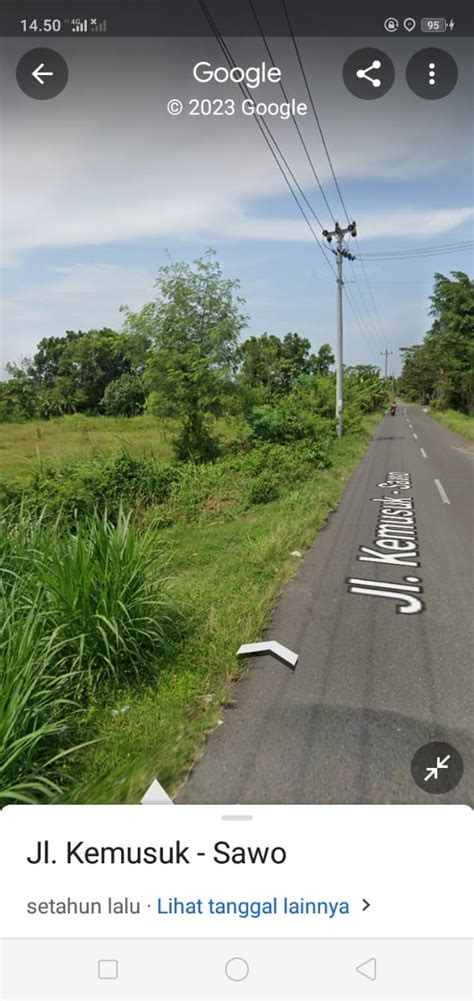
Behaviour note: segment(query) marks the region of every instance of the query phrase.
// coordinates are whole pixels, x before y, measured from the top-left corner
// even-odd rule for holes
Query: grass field
[[[449,409],[445,411],[430,409],[429,413],[431,417],[437,420],[453,431],[474,442],[474,416],[469,416],[454,410]]]
[[[276,501],[252,508],[230,519],[210,513],[194,524],[175,524],[161,533],[162,540],[170,552],[174,575],[172,593],[184,606],[192,609],[190,633],[184,647],[156,685],[126,686],[115,696],[115,704],[97,708],[94,722],[100,743],[80,756],[79,768],[84,781],[75,785],[67,800],[77,802],[136,802],[155,776],[172,796],[176,793],[211,729],[218,723],[224,707],[233,701],[235,682],[246,669],[234,654],[242,642],[258,641],[283,586],[298,570],[298,560],[290,555],[295,549],[304,553],[338,502],[349,475],[360,460],[378,417],[366,418],[366,434],[362,437],[344,439],[338,443],[333,468],[315,473],[311,480],[289,491]],[[70,761],[67,768],[77,771],[75,761]]]
[[[41,420],[15,424],[0,423],[0,473],[7,477],[25,479],[33,466],[41,462],[65,463],[86,462],[95,452],[105,457],[114,454],[122,444],[134,455],[152,457],[158,460],[168,461],[173,457],[172,442],[175,429],[175,421],[145,415],[132,418],[92,417],[81,415],[72,415],[45,421]],[[231,432],[227,423],[223,420],[217,423],[217,431],[223,442],[236,433],[235,422]]]
[[[172,453],[171,439],[173,427],[169,421],[160,421],[153,417],[141,416],[134,418],[89,417],[82,415],[72,415],[45,421],[32,421],[16,424],[0,424],[0,468],[4,476],[25,478],[34,464],[46,461],[66,463],[87,460],[95,451],[107,457],[115,452],[120,445],[125,444],[132,453],[142,455],[151,455],[158,459],[168,460]]]
[[[8,747],[8,712],[17,712],[18,657],[21,653],[25,685],[38,675],[38,650],[44,650],[44,641],[34,638],[45,614],[62,631],[53,635],[74,652],[74,664],[87,665],[92,678],[101,662],[105,666],[104,681],[90,687],[75,724],[73,714],[68,747],[88,744],[55,762],[52,774],[57,785],[52,799],[67,802],[137,802],[154,776],[174,795],[226,706],[233,701],[235,683],[246,668],[234,655],[241,643],[259,640],[283,585],[298,570],[299,560],[291,556],[293,550],[305,551],[337,504],[347,479],[362,455],[379,417],[375,414],[363,418],[363,430],[332,442],[330,468],[320,468],[295,446],[270,446],[263,452],[265,473],[253,464],[260,451],[241,452],[215,464],[182,467],[175,489],[161,501],[135,507],[131,516],[135,540],[130,540],[130,563],[123,561],[125,529],[111,523],[107,538],[99,524],[77,541],[61,514],[57,530],[49,519],[43,526],[32,510],[22,538],[21,521],[5,522],[7,537],[5,554],[19,566],[18,601],[9,602],[14,618],[4,629],[8,639],[6,683],[3,696],[7,710],[4,738]],[[106,457],[124,443],[133,455],[151,455],[167,462],[172,454],[172,424],[165,427],[153,417],[120,421],[106,418],[68,418],[46,424],[4,425],[0,430],[4,456],[7,452],[14,480],[36,466],[38,459],[60,464],[74,456],[82,462],[97,449]],[[147,557],[140,555],[144,535],[157,552],[156,612],[160,615],[160,574],[166,575],[166,589],[183,622],[181,639],[158,656],[140,640],[140,620],[129,620],[129,598],[123,602],[120,595],[138,587]],[[131,639],[119,656],[126,659],[127,673],[117,673],[114,647],[127,628]],[[223,440],[242,437],[244,426],[234,421],[219,428]],[[42,604],[34,614],[31,603],[39,581]],[[61,724],[52,701],[56,743],[61,740]],[[32,718],[26,721],[34,749],[35,707]],[[262,481],[269,494],[251,493]],[[51,659],[44,667],[44,678],[51,678]],[[150,618],[143,635],[149,637],[153,623]]]

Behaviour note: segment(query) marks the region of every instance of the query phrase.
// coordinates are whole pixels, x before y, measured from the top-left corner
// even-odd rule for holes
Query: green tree
[[[329,343],[324,343],[320,348],[316,357],[314,366],[316,374],[324,377],[329,375],[331,365],[335,364],[335,358]]]
[[[154,392],[154,412],[178,417],[181,421],[181,432],[176,447],[179,458],[205,459],[213,455],[216,443],[209,429],[209,415],[217,415],[223,411],[226,399],[231,389],[231,379],[239,335],[248,320],[241,310],[244,300],[238,295],[239,281],[224,278],[213,250],[190,265],[182,261],[161,267],[155,285],[157,292],[155,300],[145,305],[137,315],[125,307],[126,331],[139,333],[149,339],[151,346],[147,368],[144,377],[148,390]]]
[[[146,337],[129,333],[119,333],[109,328],[84,331],[67,331],[64,336],[43,338],[39,343],[34,357],[21,365],[10,365],[10,373],[18,385],[30,384],[36,400],[36,411],[39,416],[48,417],[77,411],[100,412],[101,403],[108,384],[116,381],[124,375],[137,376],[144,370],[149,344]]]
[[[24,421],[30,419],[36,415],[38,407],[38,390],[30,374],[30,361],[27,359],[20,364],[8,363],[6,368],[10,378],[0,384],[0,420],[4,422]]]
[[[123,374],[117,379],[107,384],[101,403],[102,408],[109,416],[125,416],[129,417],[137,415],[143,411],[145,400],[145,392],[141,379],[135,375],[127,374]]]
[[[450,278],[438,273],[434,275],[434,284],[430,312],[434,320],[422,344],[404,350],[404,363],[399,385],[400,391],[413,400],[424,400],[436,396],[441,399],[444,405],[469,413],[474,409],[474,281],[463,272],[453,271]]]
[[[78,338],[68,343],[62,357],[59,375],[68,380],[71,393],[76,402],[76,408],[91,413],[99,412],[102,399],[106,388],[109,383],[119,379],[121,375],[130,373],[131,367],[130,359],[119,334],[108,328],[81,332]]]
[[[436,364],[425,344],[421,344],[406,348],[402,348],[403,364],[402,372],[398,384],[398,389],[400,394],[409,400],[427,403],[435,393],[437,374]]]
[[[279,391],[279,361],[281,356],[282,346],[281,340],[273,334],[265,333],[258,337],[254,335],[244,341],[240,346],[237,353],[237,357],[240,370],[239,381],[244,391],[253,390],[258,391],[251,398],[252,402],[269,400]]]
[[[316,373],[316,357],[311,352],[311,345],[308,339],[302,337],[296,333],[287,333],[283,338],[279,363],[279,377],[281,390],[285,393],[289,393],[299,376]]]
[[[425,339],[425,345],[436,366],[436,390],[442,393],[447,406],[469,413],[474,409],[474,391],[473,380],[474,358],[474,282],[465,273],[454,271],[450,278],[437,273],[434,278],[434,286],[430,312],[433,319],[433,324]]]
[[[305,376],[317,373],[319,369],[318,364],[318,357],[311,353],[310,341],[296,333],[290,332],[281,339],[272,334],[266,333],[259,337],[253,336],[247,339],[239,348],[238,357],[240,368],[239,380],[244,392],[249,389],[258,391],[251,397],[252,403],[269,402],[276,396],[289,393],[298,380]],[[326,347],[331,351],[327,344],[320,349],[320,354]]]
[[[53,387],[58,376],[62,371],[64,354],[69,345],[75,344],[82,335],[82,332],[67,331],[63,337],[51,337],[43,338],[39,343],[31,364],[30,371],[34,381],[45,387]]]
[[[344,379],[345,395],[348,401],[362,413],[375,411],[388,402],[388,390],[385,380],[382,378],[379,367],[361,364],[356,366],[349,366],[344,369]]]

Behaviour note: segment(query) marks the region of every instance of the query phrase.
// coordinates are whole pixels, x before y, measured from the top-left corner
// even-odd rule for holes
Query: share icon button
[[[343,77],[346,88],[356,97],[366,100],[372,100],[384,96],[392,87],[395,77],[395,69],[392,61],[383,51],[372,48],[358,49],[348,57],[343,68]]]

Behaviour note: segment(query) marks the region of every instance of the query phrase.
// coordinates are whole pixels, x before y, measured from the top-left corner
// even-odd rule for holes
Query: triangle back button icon
[[[356,972],[368,979],[372,981],[376,981],[377,975],[377,966],[376,959],[373,957],[356,967]]]

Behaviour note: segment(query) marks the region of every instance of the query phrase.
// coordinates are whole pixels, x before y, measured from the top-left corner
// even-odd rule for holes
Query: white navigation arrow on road
[[[436,766],[433,766],[426,769],[428,774],[425,776],[424,781],[427,782],[430,778],[438,779],[438,774],[439,770],[443,769],[447,769],[449,767],[447,763],[452,756],[448,754],[443,760],[440,760],[439,756],[437,757],[436,762]]]
[[[237,657],[254,656],[271,654],[279,660],[294,669],[298,663],[299,655],[295,653],[277,641],[268,641],[241,645],[236,655]]]
[[[43,77],[48,76],[52,76],[54,75],[52,71],[44,71],[44,63],[40,63],[32,73],[32,76],[43,86],[45,82]]]
[[[155,779],[148,789],[141,801],[141,805],[174,805],[172,801],[158,781]]]

